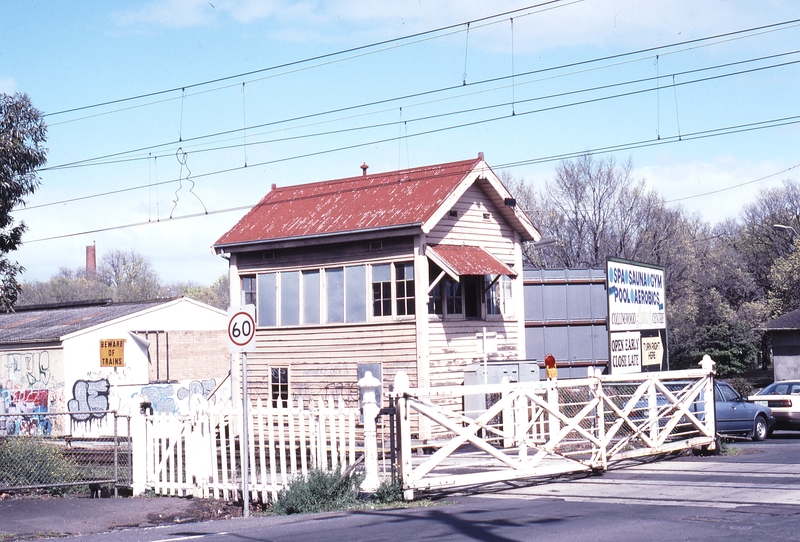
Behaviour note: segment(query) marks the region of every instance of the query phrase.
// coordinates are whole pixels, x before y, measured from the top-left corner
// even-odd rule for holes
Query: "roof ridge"
[[[25,305],[16,306],[13,312],[28,312],[40,310],[51,310],[77,308],[83,308],[97,306],[113,306],[153,304],[170,302],[185,296],[176,296],[174,297],[149,299],[143,300],[116,302],[109,298],[105,298],[93,300],[82,300],[52,303],[48,303]]]
[[[434,168],[440,169],[469,164],[472,165],[484,159],[481,157],[471,159],[414,167],[364,175],[356,175],[347,177],[296,184],[278,187],[268,192],[265,198],[277,191],[294,190],[308,187],[310,188],[322,185],[340,184],[398,175],[401,174],[407,175],[411,173]],[[471,170],[471,166],[465,173]]]

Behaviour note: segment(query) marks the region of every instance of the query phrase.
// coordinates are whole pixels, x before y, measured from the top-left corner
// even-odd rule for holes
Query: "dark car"
[[[763,441],[769,433],[775,421],[770,408],[766,406],[749,402],[725,382],[715,382],[716,417],[717,432],[721,434],[751,437],[754,441]]]
[[[750,402],[760,405],[770,407],[775,418],[775,424],[769,430],[800,430],[800,381],[779,381],[769,385],[755,395],[749,397]]]

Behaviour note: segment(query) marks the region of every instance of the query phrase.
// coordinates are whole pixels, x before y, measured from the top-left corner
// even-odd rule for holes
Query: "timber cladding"
[[[382,367],[382,380],[388,389],[399,371],[405,371],[409,376],[413,386],[417,382],[415,326],[413,322],[374,323],[353,325],[288,327],[272,329],[258,329],[256,334],[257,350],[248,355],[248,385],[251,398],[271,399],[271,368],[288,368],[289,394],[293,401],[301,397],[304,401],[329,397],[343,397],[349,406],[358,405],[358,364],[363,363],[380,363]]]
[[[489,333],[495,333],[497,338],[497,351],[488,357],[493,361],[505,359],[513,360],[520,359],[518,347],[519,343],[519,327],[516,321],[484,321],[463,320],[459,321],[442,321],[430,324],[429,352],[430,366],[430,386],[451,385],[462,385],[464,381],[464,370],[467,365],[482,362],[483,356],[478,353],[478,340],[475,334],[482,333],[484,328]]]

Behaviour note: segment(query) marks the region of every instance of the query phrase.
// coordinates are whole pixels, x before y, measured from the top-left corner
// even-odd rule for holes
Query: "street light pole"
[[[789,225],[778,224],[774,224],[773,229],[777,231],[783,230],[784,231],[791,231],[795,237],[800,237],[800,235],[795,228]]]

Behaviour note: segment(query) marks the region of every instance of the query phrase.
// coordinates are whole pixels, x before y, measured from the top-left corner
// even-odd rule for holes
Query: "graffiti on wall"
[[[45,389],[12,390],[5,388],[0,388],[0,414],[14,414],[10,416],[0,416],[0,435],[7,436],[23,435],[40,436],[50,435],[52,431],[52,423],[47,415],[49,402],[49,391]]]
[[[101,420],[106,416],[106,412],[109,408],[109,395],[110,385],[107,379],[91,380],[77,380],[73,386],[73,398],[67,402],[67,409],[71,414],[71,418],[73,422],[87,423],[91,424],[95,420]]]
[[[30,388],[46,388],[51,385],[50,352],[44,350],[36,352],[31,351],[13,352],[5,352],[0,355],[0,370],[6,383],[14,383],[23,384]]]
[[[188,411],[191,397],[195,395],[208,399],[213,404],[216,400],[216,396],[209,397],[216,387],[216,379],[195,380],[183,385],[149,385],[142,388],[139,393],[143,401],[149,403],[154,413],[176,413],[182,410]]]

